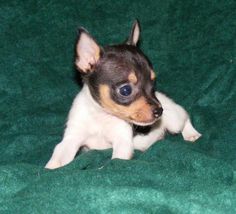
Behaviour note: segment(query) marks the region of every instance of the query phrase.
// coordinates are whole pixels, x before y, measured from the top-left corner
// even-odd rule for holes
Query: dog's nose
[[[157,108],[156,107],[153,111],[153,114],[155,118],[157,118],[161,116],[163,111],[163,108],[161,107]]]

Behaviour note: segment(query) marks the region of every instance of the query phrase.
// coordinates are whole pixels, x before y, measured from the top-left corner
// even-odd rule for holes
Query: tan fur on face
[[[134,121],[142,123],[147,123],[153,120],[152,111],[151,106],[147,103],[145,98],[141,97],[130,104],[131,105],[126,106],[120,105],[116,103],[111,99],[110,94],[110,89],[108,85],[100,85],[99,87],[100,95],[100,99],[101,105],[111,113],[114,115],[127,121]]]
[[[137,79],[136,75],[134,71],[133,71],[129,74],[128,79],[131,83],[136,84],[137,83]]]
[[[154,71],[152,69],[151,72],[151,80],[154,80],[156,77],[156,75]]]

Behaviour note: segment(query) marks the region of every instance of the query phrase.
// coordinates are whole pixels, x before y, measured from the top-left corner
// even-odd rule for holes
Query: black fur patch
[[[134,136],[139,134],[144,135],[146,135],[151,131],[152,127],[153,126],[141,126],[133,125],[133,134]]]

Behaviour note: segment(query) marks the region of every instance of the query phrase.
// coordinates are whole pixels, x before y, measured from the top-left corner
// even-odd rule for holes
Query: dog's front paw
[[[46,164],[45,168],[48,169],[55,169],[60,167],[63,165],[58,161],[52,160],[48,160],[50,161]]]
[[[70,141],[64,141],[66,142],[62,142],[58,144],[57,144],[55,148],[52,156],[46,165],[45,168],[50,169],[55,169],[64,166],[68,164],[73,160],[75,155],[76,155],[77,149]]]
[[[191,120],[187,120],[186,122],[183,130],[182,133],[184,140],[192,142],[194,142],[199,138],[202,136],[192,125],[190,121]]]

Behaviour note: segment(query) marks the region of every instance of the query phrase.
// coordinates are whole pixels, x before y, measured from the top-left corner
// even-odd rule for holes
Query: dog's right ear
[[[85,29],[81,28],[79,30],[79,34],[76,46],[76,61],[75,63],[77,67],[81,72],[86,73],[92,72],[94,69],[94,67],[98,61],[100,57],[101,51],[101,49],[94,39],[93,39]]]

